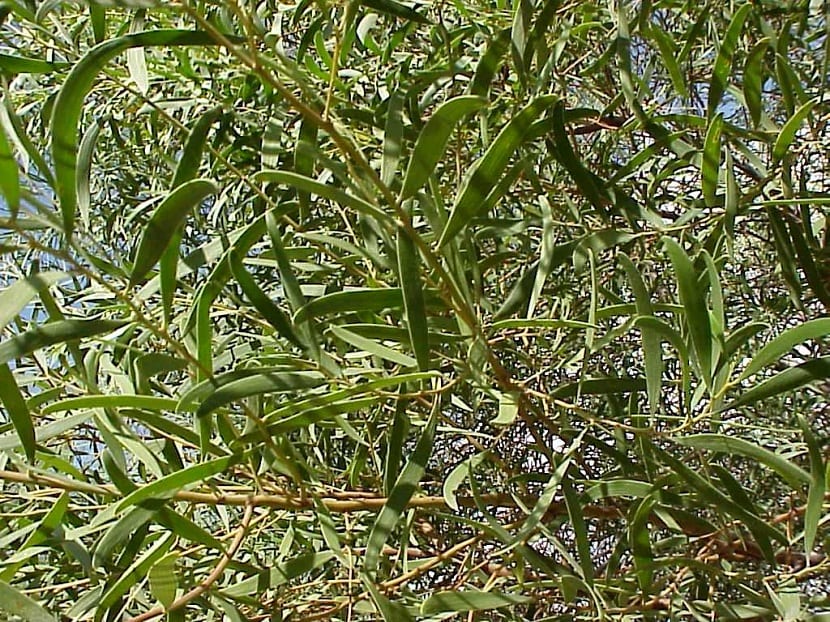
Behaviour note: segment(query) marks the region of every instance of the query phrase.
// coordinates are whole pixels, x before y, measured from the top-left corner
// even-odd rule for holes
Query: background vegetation
[[[828,4],[801,0],[588,2],[561,0],[446,0],[410,5],[393,0],[125,3],[2,0],[0,142],[0,332],[0,609],[25,620],[385,620],[825,619],[828,606],[828,400],[830,309]]]

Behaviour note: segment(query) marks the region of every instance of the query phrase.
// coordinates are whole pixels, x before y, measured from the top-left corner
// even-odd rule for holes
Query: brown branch
[[[283,494],[252,494],[235,493],[229,494],[188,491],[178,491],[170,500],[196,504],[265,507],[289,510],[301,510],[312,509],[314,505],[312,498]],[[0,471],[0,480],[72,491],[82,492],[111,497],[122,497],[121,493],[112,485],[95,485],[57,477],[47,476],[35,473],[24,473],[13,471]],[[336,497],[323,497],[319,499],[330,512],[347,513],[363,511],[378,512],[386,505],[388,498],[383,496],[367,496],[366,491],[356,491],[354,498],[344,498],[345,493],[338,493]],[[410,500],[406,508],[433,509],[449,509],[443,496],[415,495]],[[585,517],[610,520],[624,516],[620,509],[612,506],[590,505],[583,507]],[[478,502],[491,507],[519,507],[516,498],[506,494],[495,493],[481,495]],[[548,509],[548,515],[553,516],[563,515],[568,511],[563,503],[553,502]],[[476,498],[460,496],[457,500],[460,506],[477,507]],[[527,506],[534,506],[537,497],[525,497],[520,500]]]
[[[233,541],[212,572],[197,586],[176,600],[167,608],[158,606],[128,620],[128,622],[143,622],[165,614],[165,613],[183,608],[190,602],[204,593],[220,578],[242,544],[252,517],[254,506],[248,503],[244,515]]]

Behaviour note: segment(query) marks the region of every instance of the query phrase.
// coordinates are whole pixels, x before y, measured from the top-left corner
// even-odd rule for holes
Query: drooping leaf
[[[155,265],[162,256],[181,225],[189,213],[201,203],[208,196],[217,192],[219,188],[212,182],[205,179],[196,179],[184,183],[170,192],[154,211],[144,230],[136,255],[130,281],[130,287],[143,283],[147,274]]]
[[[531,597],[504,593],[490,592],[475,590],[454,591],[435,592],[421,605],[421,615],[433,615],[446,612],[462,612],[483,611],[524,604],[532,601]]]
[[[735,399],[720,410],[726,410],[743,406],[796,389],[814,382],[830,378],[830,356],[807,361],[786,370],[742,393]]]
[[[423,288],[420,267],[420,255],[410,236],[403,228],[399,228],[397,235],[397,247],[399,283],[401,287],[409,337],[420,371],[428,371],[430,363],[430,351],[429,334],[426,316]]]
[[[707,118],[713,119],[722,97],[726,90],[733,63],[734,56],[744,23],[752,8],[750,2],[740,6],[735,12],[720,45],[709,84],[707,107]]]
[[[416,445],[405,466],[398,477],[392,490],[385,504],[375,520],[368,538],[364,567],[369,574],[376,571],[381,551],[398,522],[399,518],[405,509],[407,504],[417,488],[426,469],[427,463],[432,452],[435,432],[438,420],[438,408],[434,408],[432,413]],[[436,401],[440,401],[440,397],[435,396]]]
[[[12,616],[20,616],[24,622],[56,622],[56,618],[43,608],[37,602],[4,581],[0,581],[0,608]]]
[[[36,449],[35,444],[35,434],[30,413],[13,373],[7,363],[1,363],[0,368],[0,401],[6,410],[23,447],[29,461],[33,463]]]
[[[806,341],[823,338],[830,336],[830,318],[819,318],[821,319],[810,320],[785,331],[767,344],[755,354],[738,380],[745,379],[757,373],[769,365],[777,361],[784,355],[791,351],[795,346]]]
[[[409,161],[400,195],[400,200],[404,200],[414,195],[424,184],[437,165],[445,151],[448,142],[453,130],[462,119],[472,113],[483,108],[486,102],[482,97],[474,96],[460,96],[446,101],[434,111],[419,135]]]
[[[800,128],[805,120],[812,111],[813,108],[818,102],[814,99],[807,102],[797,109],[791,117],[787,121],[781,129],[772,149],[773,160],[778,161],[784,158],[788,151],[795,137],[796,133]]]
[[[683,305],[687,324],[691,335],[692,343],[704,381],[709,386],[712,380],[711,374],[712,364],[712,332],[709,317],[709,313],[703,292],[699,289],[697,277],[692,262],[677,242],[669,238],[663,238],[663,243],[670,257],[676,276],[681,304]]]
[[[132,34],[104,41],[93,48],[77,63],[64,81],[54,105],[51,123],[52,133],[52,157],[55,168],[56,189],[63,219],[65,234],[70,237],[74,229],[77,206],[75,186],[77,159],[78,125],[85,98],[103,67],[114,57],[127,49],[139,47],[192,45],[200,46],[217,44],[212,37],[204,32],[181,30],[155,30],[147,32]]]
[[[125,321],[98,319],[88,320],[63,320],[39,326],[0,343],[0,364],[4,364],[10,361],[27,355],[48,346],[96,336],[111,332],[129,323]]]
[[[509,159],[520,146],[534,121],[550,106],[558,99],[554,96],[548,95],[535,99],[510,120],[490,145],[481,159],[476,162],[464,182],[451,209],[449,219],[441,235],[438,245],[442,248],[467,225],[472,217],[478,215],[481,206],[506,170]]]

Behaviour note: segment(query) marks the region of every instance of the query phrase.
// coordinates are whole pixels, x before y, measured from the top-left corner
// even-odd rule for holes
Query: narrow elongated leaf
[[[127,58],[127,64],[130,77],[138,89],[142,94],[146,95],[149,89],[149,84],[144,47],[134,47],[127,50],[126,54]],[[132,34],[138,33],[144,30],[144,24],[145,10],[139,9],[135,13],[131,21],[129,31]]]
[[[233,381],[221,387],[206,397],[197,410],[197,417],[203,417],[221,406],[250,396],[274,393],[290,392],[313,388],[319,386],[325,382],[324,376],[316,372],[272,372],[258,374],[245,378]]]
[[[772,150],[772,155],[774,160],[778,161],[784,158],[788,151],[791,145],[796,133],[817,103],[816,98],[807,102],[797,109],[790,119],[786,122],[779,133]]]
[[[362,578],[365,586],[376,606],[382,618],[386,622],[409,622],[415,620],[401,604],[392,601],[379,591],[373,582],[364,575]]]
[[[155,30],[147,32],[132,34],[109,40],[95,46],[75,65],[63,84],[55,101],[51,122],[52,134],[52,157],[55,168],[56,189],[63,219],[65,235],[72,236],[77,208],[75,189],[77,158],[78,126],[85,97],[94,83],[99,73],[110,60],[120,53],[130,48],[152,46],[211,45],[217,44],[208,33],[183,30]]]
[[[703,194],[706,205],[711,207],[716,204],[716,195],[720,170],[721,142],[721,133],[723,125],[723,116],[719,112],[709,125],[704,142],[701,177]]]
[[[810,482],[810,475],[801,468],[779,455],[769,450],[737,437],[718,434],[698,434],[675,439],[677,443],[700,450],[705,450],[746,457],[758,461],[778,473],[789,484],[795,488]]]
[[[704,381],[709,387],[712,381],[711,373],[712,363],[712,334],[708,309],[703,292],[699,288],[697,278],[692,262],[677,242],[669,238],[663,238],[663,243],[670,257],[678,284],[680,299],[683,306],[693,345]]]
[[[371,216],[382,222],[392,222],[392,217],[377,207],[366,201],[339,188],[319,182],[303,175],[287,171],[265,170],[255,174],[254,179],[261,182],[285,184],[298,190],[314,194],[332,201],[344,207],[350,207],[359,213]]]
[[[143,409],[155,411],[174,411],[179,409],[179,402],[175,399],[152,396],[136,395],[90,395],[65,399],[45,406],[41,412],[47,414],[72,410],[103,408],[124,408]]]
[[[18,165],[2,124],[0,122],[0,191],[10,209],[11,214],[13,218],[17,215],[19,209],[20,199],[20,179]]]
[[[804,386],[813,382],[830,378],[830,356],[813,359],[784,371],[743,393],[737,398],[720,410],[726,410],[750,404]]]
[[[93,412],[87,412],[67,417],[63,417],[51,423],[38,427],[34,430],[36,442],[42,443],[52,438],[59,436],[89,420],[92,416]],[[13,449],[22,446],[20,436],[16,433],[13,433],[0,436],[0,450]]]
[[[96,122],[91,124],[84,134],[79,146],[77,167],[76,174],[76,192],[78,204],[78,210],[85,225],[89,224],[89,212],[91,199],[90,192],[90,176],[95,147],[101,126]]]
[[[231,270],[239,285],[249,300],[270,325],[283,337],[295,344],[302,347],[302,343],[297,336],[292,325],[289,317],[265,294],[245,268],[238,252],[232,251],[229,258]]]
[[[208,133],[213,123],[220,118],[224,108],[218,106],[207,111],[195,122],[187,137],[180,160],[177,165],[170,188],[174,189],[186,182],[195,178],[199,169]]]
[[[175,535],[171,533],[165,538],[161,538],[154,542],[143,554],[136,558],[106,590],[99,601],[97,610],[98,614],[96,621],[125,594],[128,590],[146,577],[149,570],[158,559],[165,555],[174,543]]]
[[[557,100],[556,96],[548,95],[537,98],[511,119],[490,145],[482,158],[474,164],[474,168],[465,180],[450,213],[449,219],[442,233],[438,247],[443,247],[469,223],[470,219],[478,214],[483,203],[506,170],[509,160],[524,140],[533,122],[551,105]]]
[[[761,97],[764,78],[763,71],[763,63],[770,41],[769,37],[765,37],[757,42],[748,55],[744,66],[743,85],[744,101],[749,112],[753,127],[757,127],[760,123],[762,112],[762,102]]]
[[[648,525],[655,502],[655,498],[648,496],[636,505],[629,523],[628,535],[629,543],[634,561],[638,582],[643,593],[647,594],[651,592],[654,563],[649,525]]]
[[[822,318],[811,320],[787,330],[767,344],[753,357],[740,377],[740,381],[758,372],[767,366],[779,360],[783,355],[788,353],[797,345],[809,340],[827,338],[830,334],[830,318]]]
[[[511,594],[470,590],[435,592],[421,605],[421,615],[433,615],[446,612],[460,612],[483,611],[524,604],[532,601],[531,597]]]
[[[737,504],[729,497],[713,486],[714,485],[689,467],[681,460],[673,456],[668,452],[654,448],[664,462],[697,491],[700,496],[718,510],[729,514],[735,518],[742,520],[754,534],[785,544],[788,540],[783,533],[771,524]]]
[[[175,188],[158,206],[145,227],[137,252],[130,281],[130,286],[143,283],[147,274],[161,257],[189,213],[195,208],[208,196],[217,192],[218,188],[213,182],[205,179],[195,179]]]
[[[470,87],[470,94],[478,96],[487,96],[492,82],[498,69],[501,65],[503,57],[507,51],[510,43],[511,33],[511,28],[504,28],[489,43],[484,53],[481,57],[476,68]]]
[[[35,601],[4,581],[0,581],[0,609],[12,616],[19,616],[25,622],[56,622],[57,619],[48,612]]]
[[[662,356],[662,342],[658,332],[646,325],[639,325],[643,347],[646,381],[650,413],[657,413],[662,386],[663,361]],[[653,316],[653,310],[648,292],[640,274],[636,267],[627,255],[621,253],[618,258],[628,277],[635,299],[635,303],[638,315],[643,316]]]
[[[140,503],[146,500],[155,498],[162,499],[170,498],[177,492],[191,484],[206,480],[227,470],[243,458],[239,455],[232,455],[226,457],[218,458],[211,461],[200,463],[172,473],[149,484],[140,487],[120,501],[116,508],[116,512],[120,512],[129,507]]]
[[[376,11],[418,23],[429,24],[430,20],[408,6],[394,0],[358,0],[360,4]]]
[[[391,186],[394,180],[402,150],[403,129],[402,112],[404,97],[400,91],[395,91],[390,95],[388,103],[386,124],[384,133],[383,152],[381,167],[381,181],[387,186]]]
[[[389,308],[400,308],[403,304],[403,297],[401,288],[367,288],[336,292],[318,297],[308,303],[296,312],[293,319],[294,323],[300,323],[310,318],[337,313],[350,313],[360,311],[379,311]]]
[[[258,574],[242,580],[227,588],[220,590],[222,594],[234,598],[241,598],[255,595],[261,591],[260,585],[264,584],[268,588],[276,588],[318,568],[334,558],[334,554],[330,550],[316,553],[307,553],[292,558]]]
[[[64,320],[51,323],[32,329],[0,343],[0,364],[7,363],[11,360],[25,356],[47,346],[100,335],[111,332],[128,324],[126,321],[95,319],[89,320]]]
[[[67,67],[69,63],[61,62],[51,62],[39,59],[0,53],[0,71],[9,74],[48,74]]]
[[[438,420],[438,408],[433,408],[431,415],[411,455],[396,481],[386,503],[378,515],[369,534],[364,567],[368,573],[374,573],[377,567],[381,551],[390,536],[407,504],[416,490],[425,471],[430,456],[432,452],[435,432]]]
[[[363,337],[341,327],[332,325],[329,330],[339,338],[357,348],[370,354],[395,363],[408,367],[413,367],[417,365],[417,361],[411,357],[396,350],[383,345],[374,340]]]
[[[176,564],[179,556],[178,553],[171,553],[163,557],[152,566],[148,574],[150,589],[153,596],[159,600],[163,607],[167,608],[175,599],[178,582],[176,574]]]
[[[7,411],[29,461],[33,463],[36,449],[35,444],[35,434],[30,413],[12,372],[7,363],[1,363],[0,368],[0,401]]]
[[[443,155],[452,132],[458,123],[468,115],[483,108],[486,104],[486,100],[482,97],[469,95],[456,97],[445,102],[434,111],[419,135],[409,161],[400,196],[400,201],[411,197],[422,187],[434,170]]]
[[[0,330],[6,327],[32,300],[42,289],[49,287],[69,277],[66,272],[38,272],[17,281],[0,291]]]
[[[827,484],[824,460],[823,462],[821,447],[809,424],[803,416],[799,416],[799,423],[802,429],[810,460],[810,483],[806,510],[804,517],[804,546],[805,556],[809,559],[814,547],[819,524],[822,517],[822,512]]]
[[[475,454],[471,457],[462,461],[452,469],[445,479],[442,488],[442,494],[447,503],[450,508],[457,512],[459,511],[457,499],[457,490],[463,481],[470,477],[475,469],[487,456],[487,452],[484,452]]]
[[[732,68],[733,60],[738,41],[742,31],[744,23],[752,7],[751,3],[746,3],[736,10],[719,48],[709,85],[707,108],[707,115],[709,119],[713,119],[717,108],[726,89]]]
[[[420,256],[418,250],[410,237],[403,228],[399,228],[397,234],[398,274],[402,292],[408,332],[410,340],[417,362],[420,371],[428,371],[430,362],[429,358],[430,346],[424,299],[423,286],[420,269]]]

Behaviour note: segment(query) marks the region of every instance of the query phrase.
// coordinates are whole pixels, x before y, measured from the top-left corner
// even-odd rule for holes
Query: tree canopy
[[[443,0],[416,3],[391,0],[96,2],[1,0],[0,21],[0,610],[15,620],[594,620],[821,620],[829,616],[830,260],[829,20],[827,4],[809,0],[691,1]]]

